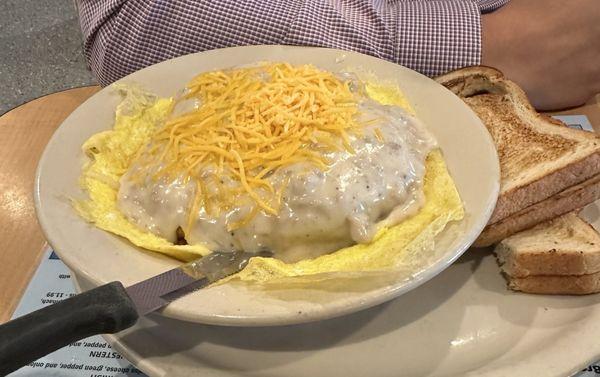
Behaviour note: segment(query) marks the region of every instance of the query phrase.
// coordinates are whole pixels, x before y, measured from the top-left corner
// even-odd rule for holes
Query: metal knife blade
[[[127,293],[133,301],[140,317],[165,306],[176,299],[195,291],[225,277],[238,272],[244,268],[251,257],[258,255],[244,252],[216,252],[140,282],[126,288]]]

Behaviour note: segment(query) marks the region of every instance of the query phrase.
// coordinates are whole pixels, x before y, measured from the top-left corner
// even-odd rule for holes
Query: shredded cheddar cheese
[[[195,181],[196,193],[188,218],[188,228],[192,225],[195,214],[202,207],[210,216],[238,204],[241,195],[251,198],[253,209],[244,220],[229,224],[230,229],[241,227],[261,211],[270,214],[278,214],[285,184],[275,188],[267,179],[274,171],[299,162],[307,162],[323,170],[328,168],[327,152],[345,150],[351,153],[350,135],[361,135],[365,122],[357,122],[358,104],[349,82],[341,80],[332,74],[310,65],[292,66],[284,62],[248,68],[202,73],[188,84],[185,99],[199,99],[200,106],[194,110],[169,120],[164,127],[153,136],[149,149],[145,156],[138,156],[147,164],[158,159],[160,166],[153,178],[182,176]],[[228,184],[222,179],[225,174],[236,184]],[[383,138],[378,131],[377,138]]]

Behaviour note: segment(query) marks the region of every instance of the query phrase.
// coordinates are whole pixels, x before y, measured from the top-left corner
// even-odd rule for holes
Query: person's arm
[[[394,2],[354,0],[332,2],[317,0],[268,0],[242,1],[236,0],[204,1],[124,0],[77,0],[84,35],[86,56],[100,83],[106,85],[138,69],[177,56],[194,52],[231,46],[255,44],[282,44],[330,47],[356,51],[380,57],[409,67],[431,76],[464,66],[479,64],[481,47],[480,12],[496,9],[508,0],[452,0],[398,1]]]
[[[482,17],[483,39],[483,52],[482,63],[500,69],[505,75],[519,84],[527,93],[535,107],[539,109],[556,109],[575,106],[583,103],[593,95],[600,92],[600,1],[596,0],[512,0],[509,4],[495,12]]]

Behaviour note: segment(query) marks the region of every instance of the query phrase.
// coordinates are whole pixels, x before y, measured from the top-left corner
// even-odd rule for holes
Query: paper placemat
[[[133,366],[117,352],[100,336],[92,336],[56,351],[14,372],[10,376],[40,377],[44,376],[69,377],[142,377],[147,376]],[[42,260],[27,288],[12,318],[21,316],[45,306],[75,295],[75,289],[68,268],[49,247],[44,253]]]
[[[50,354],[9,375],[16,377],[39,377],[46,376],[69,377],[142,377],[147,376],[132,365],[118,353],[100,336],[94,336],[77,342]],[[68,269],[49,247],[45,252],[41,262],[26,290],[13,316],[15,318],[74,295],[75,291]],[[576,115],[554,116],[563,121],[570,127],[589,131],[593,131],[592,126],[586,116]],[[588,366],[575,377],[591,377],[600,375],[600,362]]]

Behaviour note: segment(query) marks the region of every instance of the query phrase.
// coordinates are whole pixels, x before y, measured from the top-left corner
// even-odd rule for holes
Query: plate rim
[[[544,360],[527,364],[527,354],[521,352],[523,363],[517,363],[503,364],[506,366],[489,369],[483,369],[479,368],[470,370],[464,373],[465,376],[474,376],[497,377],[504,376],[508,374],[518,377],[530,376],[532,371],[538,371],[537,375],[549,375],[551,374],[540,372],[546,364]],[[123,355],[139,369],[150,376],[161,376],[162,370],[153,360],[148,360],[138,353],[135,348],[125,343],[119,334],[105,334],[101,336],[116,350]],[[582,371],[582,369],[595,362],[600,361],[600,348],[596,348],[596,350],[585,354],[587,355],[571,365],[559,370],[551,369],[557,372],[551,375],[555,377],[564,376],[572,376]],[[77,291],[81,291],[81,283],[80,278],[76,273],[73,277],[73,282],[76,287]],[[227,376],[234,377],[240,376],[240,374],[232,373],[226,373]],[[482,259],[489,258],[493,258],[493,255],[483,255]],[[462,351],[467,354],[473,351],[466,349]],[[572,354],[580,354],[577,350]],[[473,279],[471,274],[468,279]],[[583,328],[580,332],[586,332]],[[458,289],[465,289],[464,286]],[[485,364],[480,366],[484,368]],[[209,365],[206,369],[210,369]]]

